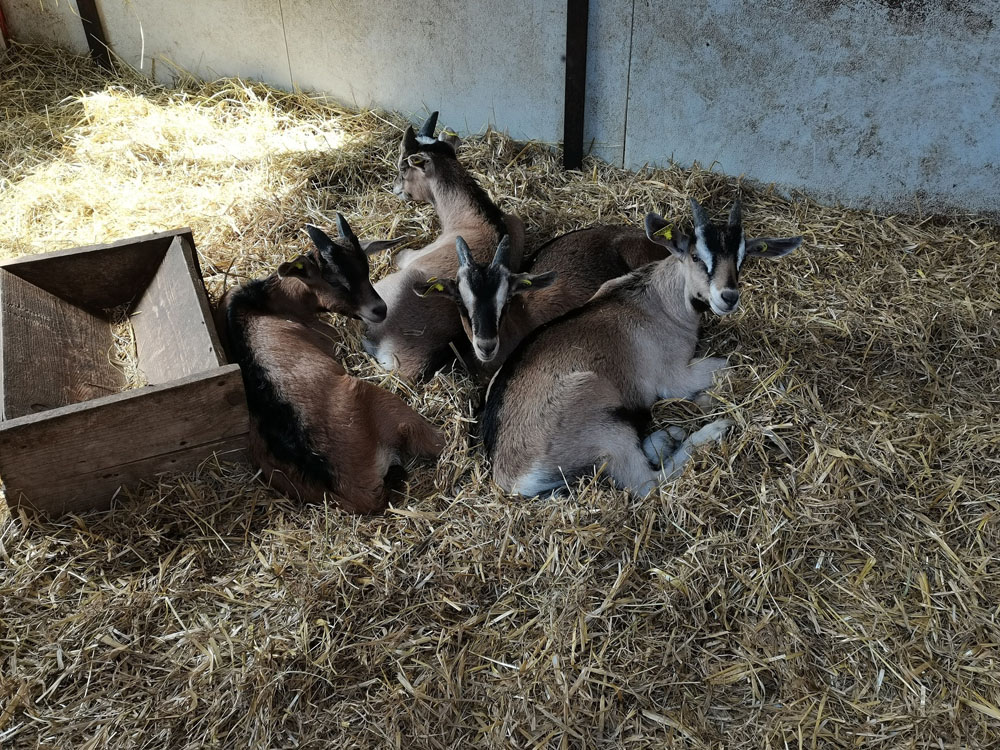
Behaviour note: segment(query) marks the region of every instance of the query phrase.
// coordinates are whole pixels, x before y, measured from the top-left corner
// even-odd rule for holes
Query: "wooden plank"
[[[218,342],[200,275],[195,265],[193,248],[180,237],[175,237],[163,258],[159,268],[131,314],[131,320],[136,339],[139,368],[151,384],[162,383],[215,368],[224,363],[224,357]]]
[[[135,488],[142,480],[154,480],[157,475],[168,473],[181,473],[193,471],[215,454],[221,461],[247,462],[247,435],[239,435],[193,446],[166,454],[109,468],[101,468],[81,475],[70,477],[64,475],[54,478],[46,485],[44,502],[34,501],[22,490],[7,488],[7,505],[15,511],[22,507],[53,516],[90,510],[104,510],[110,506],[119,488]],[[93,493],[85,495],[79,492],[80,485],[93,488]]]
[[[146,287],[156,272],[164,255],[175,237],[181,236],[194,247],[190,229],[184,228],[125,239],[114,242],[28,256],[0,262],[1,268],[67,301],[95,313],[134,301]]]
[[[110,363],[110,352],[113,344],[110,323],[0,268],[0,404],[0,418],[10,419],[116,393],[121,390],[124,382],[122,373]]]
[[[142,476],[151,476],[163,471],[189,469],[212,452],[210,446],[224,445],[231,451],[246,445],[248,422],[242,379],[238,365],[230,365],[163,385],[152,386],[66,407],[44,414],[29,415],[0,424],[0,477],[5,485],[9,504],[25,504],[50,513],[105,505],[124,480],[130,482]]]

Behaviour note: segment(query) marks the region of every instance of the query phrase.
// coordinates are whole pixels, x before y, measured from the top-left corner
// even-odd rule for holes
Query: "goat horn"
[[[460,266],[469,266],[473,263],[470,249],[464,238],[458,236],[456,240],[456,247]]]
[[[706,226],[708,223],[708,218],[705,211],[695,198],[690,198],[690,202],[695,223],[696,226]]]
[[[739,199],[736,199],[731,209],[728,222],[729,226],[737,226],[741,224],[741,203]]]
[[[424,123],[419,132],[417,137],[433,138],[439,112],[434,110]]]
[[[497,247],[495,255],[492,262],[492,265],[497,266],[502,266],[506,268],[508,265],[510,240],[508,235],[504,235]]]

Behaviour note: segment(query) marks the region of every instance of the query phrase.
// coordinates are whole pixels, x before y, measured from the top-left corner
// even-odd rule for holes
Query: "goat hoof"
[[[680,429],[674,427],[667,430],[659,430],[649,435],[642,443],[642,449],[649,462],[658,467],[662,465],[664,460],[675,452],[679,441],[684,439],[684,434],[682,429],[678,439],[676,431]]]
[[[734,422],[728,419],[718,419],[703,427],[691,435],[688,439],[689,445],[694,446],[706,444],[713,442],[720,442]]]

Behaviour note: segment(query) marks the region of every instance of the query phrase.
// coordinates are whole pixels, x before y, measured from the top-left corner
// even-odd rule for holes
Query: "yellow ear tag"
[[[443,292],[444,290],[444,286],[440,283],[436,283],[430,288],[436,291]]]
[[[443,135],[447,137],[457,137],[458,135],[457,133],[453,131],[448,129],[444,129],[442,132]]]
[[[300,270],[304,269],[304,264],[300,261],[293,263],[293,267]]]
[[[410,164],[416,166],[424,163],[425,159],[417,155],[411,155],[408,160]]]
[[[522,279],[519,283],[523,286],[530,286],[532,285],[532,281],[528,279]]]
[[[654,237],[655,236],[661,237],[668,240],[672,239],[672,228],[669,224],[654,233]]]
[[[768,247],[767,243],[761,243],[761,244],[759,252],[761,252],[761,253],[766,251]]]

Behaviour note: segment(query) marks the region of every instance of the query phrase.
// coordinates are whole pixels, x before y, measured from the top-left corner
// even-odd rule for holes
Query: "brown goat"
[[[667,398],[694,398],[712,385],[715,372],[726,365],[725,358],[694,359],[702,311],[726,316],[738,308],[738,274],[746,257],[778,258],[798,248],[803,238],[745,238],[739,201],[734,204],[726,224],[711,222],[700,205],[691,199],[694,223],[692,236],[676,230],[655,212],[647,215],[645,224],[648,240],[662,245],[671,256],[608,282],[586,304],[530,334],[493,380],[487,394],[481,421],[483,442],[492,461],[495,480],[504,490],[530,496],[552,491],[603,466],[613,483],[642,496],[678,476],[696,446],[721,439],[731,423],[720,418],[688,436],[677,427],[645,435],[654,402]]]
[[[524,236],[523,224],[517,217],[505,215],[457,160],[455,148],[457,137],[445,130],[437,140],[433,136],[437,116],[435,112],[417,135],[409,126],[400,145],[399,172],[393,191],[405,199],[432,203],[441,222],[441,234],[433,243],[419,250],[402,251],[395,260],[399,270],[376,282],[375,288],[388,305],[388,316],[383,322],[368,324],[364,347],[385,368],[413,380],[426,378],[453,359],[452,342],[468,345],[458,312],[449,300],[434,296],[416,297],[411,291],[415,283],[432,277],[451,278],[459,272],[454,243],[460,235],[468,244],[472,257],[485,263],[490,259],[502,237],[510,236],[509,267],[516,270],[520,267]]]
[[[459,269],[456,277],[420,279],[413,287],[418,296],[440,294],[449,295],[457,306],[465,331],[472,344],[481,375],[491,375],[530,332],[587,302],[606,281],[626,274],[642,266],[668,257],[670,252],[646,236],[642,229],[622,226],[600,226],[574,231],[556,238],[542,245],[526,273],[515,273],[504,261],[504,254],[499,246],[491,264],[478,262],[458,246]]]
[[[276,273],[228,291],[220,303],[216,316],[231,356],[241,366],[250,414],[250,456],[273,487],[308,502],[321,502],[328,494],[350,512],[371,513],[383,510],[402,477],[401,454],[430,458],[438,456],[443,446],[442,435],[396,395],[348,375],[333,356],[332,329],[318,320],[321,313],[334,312],[374,323],[385,318],[386,306],[371,285],[365,252],[343,217],[337,214],[341,239],[337,243],[316,227],[306,227],[317,248],[279,266]],[[396,243],[391,240],[364,244],[367,252],[376,252]]]

